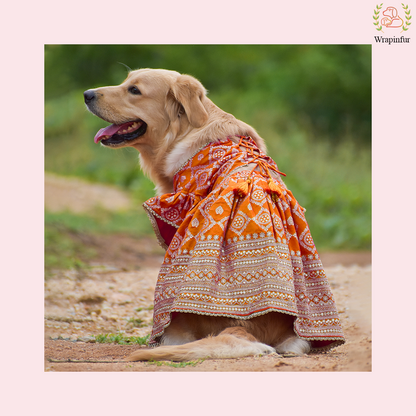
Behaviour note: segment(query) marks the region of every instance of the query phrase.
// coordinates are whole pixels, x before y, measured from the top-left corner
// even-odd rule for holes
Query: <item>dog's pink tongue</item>
[[[105,136],[111,136],[116,133],[123,128],[125,128],[132,124],[132,122],[128,122],[120,125],[113,124],[104,128],[100,129],[97,133],[94,138],[94,142],[97,143]]]
[[[99,130],[95,136],[94,138],[94,142],[97,143],[101,140],[102,137],[106,136],[110,136],[118,132],[122,126],[123,125],[117,125],[113,124],[111,125],[106,127]]]

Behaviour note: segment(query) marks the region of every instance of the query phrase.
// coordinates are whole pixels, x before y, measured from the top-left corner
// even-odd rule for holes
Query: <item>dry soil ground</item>
[[[163,252],[156,244],[156,238],[138,240],[125,236],[116,235],[99,238],[92,237],[91,243],[100,255],[93,268],[79,271],[72,270],[60,271],[45,281],[45,371],[64,371],[68,372],[85,371],[139,371],[143,372],[170,371],[371,371],[371,253],[321,253],[322,258],[337,304],[347,343],[325,354],[313,354],[303,357],[282,358],[274,355],[230,360],[208,360],[179,367],[170,362],[150,363],[138,363],[123,362],[123,358],[136,348],[145,348],[138,346],[96,343],[91,335],[122,333],[126,336],[144,336],[150,333],[151,327],[153,293],[159,267],[163,258]],[[128,205],[128,198],[116,190],[46,175],[45,198],[46,207],[51,210],[71,209],[76,212],[86,211],[98,204],[106,206],[107,201],[111,201],[110,209],[116,209]]]

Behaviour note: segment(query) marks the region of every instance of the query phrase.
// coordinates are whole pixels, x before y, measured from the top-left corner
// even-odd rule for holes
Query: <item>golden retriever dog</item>
[[[115,126],[134,122],[126,128],[132,133],[123,132],[115,134],[110,130],[106,133],[113,136],[106,138],[99,138],[99,132],[96,137],[96,141],[101,140],[101,144],[107,147],[118,148],[129,146],[136,148],[139,152],[140,166],[154,183],[158,194],[173,192],[173,177],[178,168],[204,144],[216,140],[212,138],[246,134],[254,139],[260,149],[266,151],[264,142],[251,127],[215,106],[206,95],[206,91],[200,82],[193,77],[166,70],[141,69],[136,71],[132,71],[124,82],[118,86],[105,87],[86,91],[84,97],[87,107],[92,113]]]
[[[173,179],[175,172],[203,146],[220,138],[232,138],[238,144],[238,136],[250,136],[261,150],[266,152],[264,141],[253,128],[217,107],[208,97],[204,86],[193,77],[173,71],[158,69],[139,69],[131,72],[121,85],[85,90],[84,98],[88,111],[112,124],[96,133],[95,142],[115,149],[129,146],[138,150],[141,168],[154,183],[158,195],[173,193]],[[128,361],[149,360],[168,360],[181,361],[208,358],[234,358],[273,353],[296,355],[306,354],[311,350],[310,342],[297,336],[293,327],[295,316],[276,311],[248,319],[210,316],[190,313],[176,313],[170,324],[165,329],[159,346],[155,348],[141,348],[127,358]]]

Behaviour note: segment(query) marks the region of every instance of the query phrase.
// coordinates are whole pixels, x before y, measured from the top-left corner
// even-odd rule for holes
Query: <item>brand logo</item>
[[[411,39],[404,36],[396,36],[409,30],[411,23],[412,16],[408,5],[401,3],[402,7],[386,6],[383,7],[383,2],[379,5],[376,5],[373,16],[373,24],[376,30],[392,37],[375,36],[376,42],[386,43],[390,44],[395,43],[409,43]]]

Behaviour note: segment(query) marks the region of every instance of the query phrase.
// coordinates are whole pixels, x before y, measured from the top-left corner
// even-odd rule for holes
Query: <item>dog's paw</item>
[[[255,347],[255,351],[256,349],[255,355],[259,356],[264,355],[272,354],[276,354],[276,350],[272,347],[266,344],[260,343],[261,342],[256,342],[254,343]]]
[[[297,356],[304,355],[309,353],[311,348],[310,346],[310,342],[296,337],[290,337],[276,347],[276,351],[286,357],[293,356]]]

